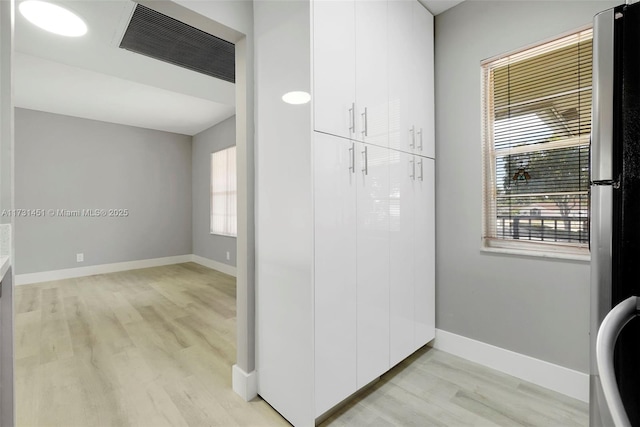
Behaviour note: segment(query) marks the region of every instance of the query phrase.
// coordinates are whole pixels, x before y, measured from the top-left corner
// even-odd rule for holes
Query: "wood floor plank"
[[[226,362],[231,364],[235,363],[236,358],[235,343],[235,335],[228,331],[220,333],[216,329],[212,328],[205,322],[197,316],[187,316],[181,318],[175,319],[175,322],[200,345],[200,347],[205,348],[212,352]]]
[[[40,300],[42,289],[36,286],[32,286],[26,285],[21,291],[21,292],[14,296],[15,313],[18,314],[29,312],[40,311]]]
[[[93,329],[92,322],[89,310],[84,302],[77,296],[69,296],[64,299],[65,318],[68,326],[71,338],[74,355],[84,351],[90,351],[95,342],[95,336],[92,331]]]
[[[220,403],[212,392],[210,387],[206,387],[192,377],[189,377],[165,386],[166,391],[184,418],[188,425],[193,426],[230,426],[237,425],[231,416]]]
[[[39,356],[34,356],[16,359],[15,364],[16,375],[15,380],[16,420],[17,426],[37,426],[40,412],[39,405],[40,400],[39,395],[41,388],[41,377]]]
[[[584,425],[588,424],[588,404],[571,398],[527,382],[521,381],[518,386],[517,389],[523,393],[529,398],[537,401],[542,405],[548,405],[549,400],[553,402],[553,406],[548,409],[552,410],[554,409],[564,411],[572,418],[578,421],[580,425]]]
[[[111,355],[96,348],[92,354],[85,353],[76,357],[75,371],[78,379],[78,387],[82,391],[80,401],[76,403],[84,409],[83,418],[84,425],[107,426],[125,426],[132,425],[127,413],[123,409],[121,403],[123,398],[115,382],[115,368],[111,361]],[[46,393],[47,389],[43,388],[42,392]]]
[[[16,313],[14,319],[15,325],[14,346],[15,344],[14,353],[15,359],[18,360],[34,356],[39,356],[41,339],[41,313],[38,311],[28,311],[30,312]]]
[[[79,362],[74,358],[57,360],[40,365],[40,389],[38,393],[40,400],[38,410],[38,426],[64,426],[96,425],[101,417],[93,410],[96,406],[92,404],[98,396],[92,393],[87,392],[87,388],[94,386],[84,381],[82,369],[79,369]]]
[[[153,327],[145,322],[139,322],[125,325],[126,330],[134,343],[136,348],[144,358],[147,364],[164,383],[170,383],[192,375],[192,373],[177,357],[177,353],[166,348],[162,337],[158,335]]]
[[[71,338],[64,316],[63,304],[58,288],[49,288],[42,291],[41,322],[40,347],[39,355],[41,363],[44,363],[68,358],[73,356],[73,352]]]
[[[114,371],[117,377],[117,387],[121,395],[128,397],[121,401],[121,406],[126,414],[129,422],[133,425],[174,426],[187,426],[186,422],[173,402],[162,386],[162,381],[158,381],[158,377],[146,363],[142,354],[134,348],[129,348],[113,357]]]

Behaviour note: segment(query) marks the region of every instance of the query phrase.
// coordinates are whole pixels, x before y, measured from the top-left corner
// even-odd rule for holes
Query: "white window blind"
[[[237,210],[236,167],[236,147],[231,147],[211,154],[211,233],[230,236],[237,236]]]
[[[589,29],[528,49],[482,63],[483,82],[484,224],[483,239],[485,247],[576,254],[588,253],[589,181],[589,138],[591,127],[592,33]]]

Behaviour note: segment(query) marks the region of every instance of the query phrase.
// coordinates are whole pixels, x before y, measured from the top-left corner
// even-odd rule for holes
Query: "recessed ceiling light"
[[[287,93],[282,96],[282,100],[287,103],[297,105],[309,103],[308,102],[312,99],[309,93],[302,91],[293,91]]]
[[[47,2],[32,0],[23,1],[19,6],[19,10],[25,18],[35,25],[50,32],[61,35],[71,37],[78,37],[87,33],[87,26],[83,20],[74,13],[60,6]]]

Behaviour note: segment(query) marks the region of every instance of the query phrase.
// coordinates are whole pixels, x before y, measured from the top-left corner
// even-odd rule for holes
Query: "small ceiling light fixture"
[[[295,105],[306,104],[311,100],[311,96],[308,92],[300,91],[294,91],[286,93],[282,96],[282,100],[286,103]]]
[[[19,8],[22,15],[29,21],[35,25],[47,31],[60,35],[71,37],[78,37],[87,33],[87,26],[83,20],[76,14],[62,7],[48,2],[33,0],[28,0],[20,3]]]

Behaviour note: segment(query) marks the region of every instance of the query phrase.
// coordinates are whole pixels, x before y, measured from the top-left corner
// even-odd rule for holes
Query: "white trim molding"
[[[257,373],[254,369],[251,373],[247,373],[236,364],[232,365],[232,387],[235,393],[242,397],[247,402],[251,400],[257,396]]]
[[[15,275],[16,281],[16,285],[21,285],[73,278],[102,274],[167,265],[190,262],[192,255],[186,255],[130,261],[116,263],[104,264],[56,270],[34,273],[20,274]]]
[[[191,261],[204,266],[221,272],[232,276],[236,278],[236,267],[216,261],[193,254],[191,256]]]
[[[162,266],[182,263],[193,262],[235,277],[236,273],[236,268],[231,266],[192,254],[167,257],[123,262],[80,267],[34,273],[18,274],[15,277],[15,285],[23,285],[81,277],[131,270]]]
[[[436,337],[432,347],[466,359],[546,388],[585,402],[589,401],[589,375],[584,373],[505,349],[442,330],[436,328]]]

